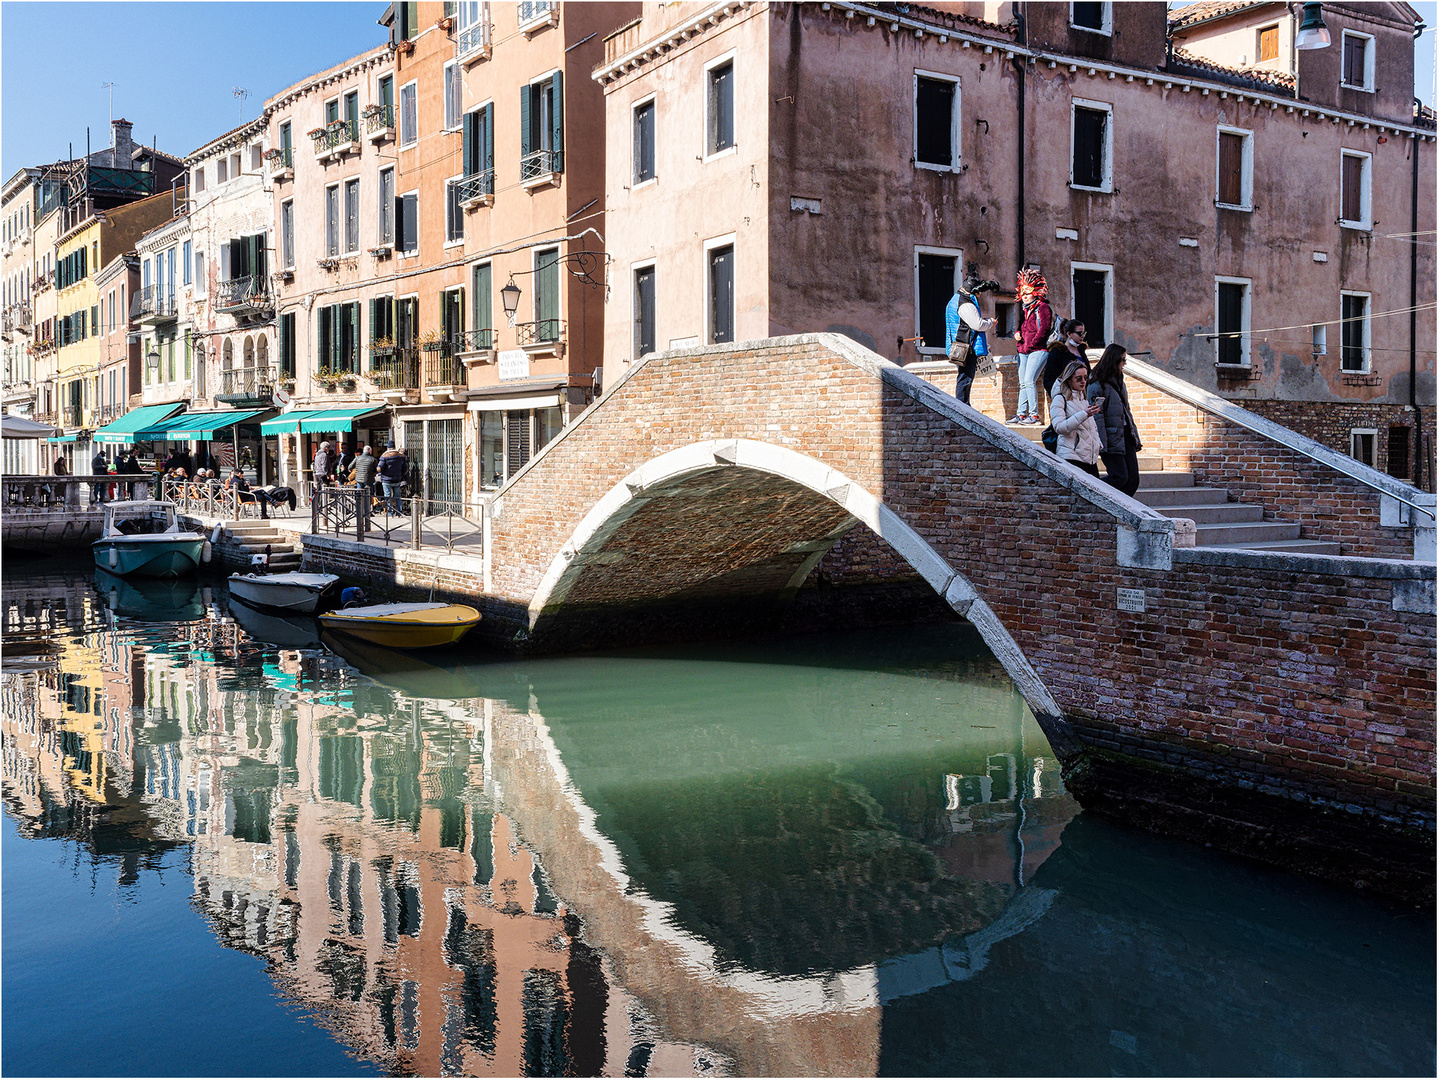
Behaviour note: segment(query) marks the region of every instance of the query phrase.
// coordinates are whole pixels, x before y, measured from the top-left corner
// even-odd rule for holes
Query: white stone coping
[[[305,549],[319,552],[332,551],[374,558],[395,563],[397,571],[403,565],[420,570],[426,569],[467,573],[479,578],[483,577],[483,559],[475,556],[458,555],[433,546],[419,549],[397,545],[386,546],[337,537],[304,533],[302,537]],[[422,583],[404,582],[409,587],[419,587]]]
[[[1159,368],[1130,356],[1126,364],[1126,375],[1174,397],[1202,411],[1248,430],[1318,462],[1380,493],[1427,514],[1431,526],[1435,519],[1436,495],[1421,491],[1406,483],[1251,411],[1229,400],[1198,387]]]
[[[1194,547],[1175,550],[1173,557],[1175,563],[1255,569],[1280,573],[1373,579],[1433,581],[1437,578],[1435,564],[1408,560],[1217,547]]]

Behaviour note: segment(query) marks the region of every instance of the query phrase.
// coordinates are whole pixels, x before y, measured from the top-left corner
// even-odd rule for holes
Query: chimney
[[[127,120],[121,118],[112,121],[112,167],[121,168],[131,168],[131,158],[133,151],[133,143],[131,133],[133,125]]]

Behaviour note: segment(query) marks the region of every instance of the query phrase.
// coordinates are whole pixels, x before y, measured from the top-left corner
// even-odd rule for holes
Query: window
[[[418,137],[417,108],[417,83],[412,82],[401,87],[400,96],[399,145],[407,147],[416,144]]]
[[[399,197],[396,204],[396,235],[395,246],[402,254],[414,254],[418,249],[418,192],[412,192]]]
[[[282,164],[288,166],[292,164],[292,131],[291,122],[287,121],[279,125],[279,147],[282,152]]]
[[[462,156],[463,173],[466,178],[481,177],[479,181],[473,181],[465,186],[461,199],[469,199],[480,195],[493,194],[494,158],[493,117],[493,103],[488,103],[477,109],[472,110],[463,117]]]
[[[735,146],[734,127],[734,95],[733,60],[726,60],[707,69],[706,123],[706,155],[713,155]]]
[[[395,123],[394,112],[394,84],[393,75],[387,74],[380,77],[377,84],[377,93],[378,103],[382,111],[381,126],[386,127],[393,127]]]
[[[480,412],[480,425],[479,480],[481,489],[493,489],[499,487],[504,481],[505,462],[504,445],[504,413],[497,411]]]
[[[464,237],[464,214],[460,202],[463,177],[457,177],[446,181],[446,244],[462,242]]]
[[[403,0],[395,5],[396,11],[396,20],[393,26],[399,40],[411,40],[419,34],[418,3],[413,0]]]
[[[442,291],[440,299],[441,303],[441,339],[458,346],[464,334],[465,306],[464,287],[456,287]]]
[[[485,263],[474,267],[472,271],[473,327],[479,334],[480,340],[472,347],[483,348],[493,348],[495,344],[493,338],[492,279],[492,264]],[[486,331],[492,332],[486,335]]]
[[[205,170],[203,165],[196,167],[194,171],[194,188],[197,193],[205,190]]]
[[[1250,283],[1247,279],[1216,278],[1216,364],[1228,366],[1250,366]]]
[[[294,243],[294,204],[292,199],[281,203],[280,222],[281,265],[285,268],[293,268],[295,264]]]
[[[339,98],[334,98],[324,102],[324,119],[326,126],[336,122],[340,119],[340,105]]]
[[[344,184],[344,218],[345,252],[358,252],[360,245],[360,181],[357,177],[346,180]]]
[[[731,342],[735,340],[735,301],[734,293],[735,271],[735,256],[733,243],[720,246],[707,247],[707,276],[708,336],[711,343]]]
[[[480,0],[460,0],[457,6],[457,28],[456,45],[457,55],[462,58],[485,48],[489,43],[489,20],[488,5]]]
[[[394,194],[394,168],[381,169],[379,176],[379,187],[377,237],[378,244],[383,245],[394,244],[395,203]]]
[[[1260,63],[1278,58],[1279,40],[1279,28],[1276,24],[1258,30],[1256,55]]]
[[[1323,324],[1318,324],[1311,327],[1312,351],[1314,357],[1327,355],[1327,327]]]
[[[1071,267],[1071,295],[1073,299],[1073,317],[1085,324],[1087,345],[1091,348],[1103,348],[1111,338],[1109,331],[1114,326],[1113,318],[1114,296],[1112,267],[1101,264],[1072,262]]]
[[[1216,201],[1221,207],[1252,211],[1252,133],[1244,130],[1220,127],[1217,136],[1217,178]]]
[[[462,104],[462,70],[457,63],[451,62],[444,65],[443,71],[444,91],[444,129],[448,131],[457,129],[460,125],[463,111]]]
[[[194,260],[194,277],[196,294],[202,296],[206,293],[207,283],[203,251],[196,250]]]
[[[330,185],[325,190],[325,251],[327,257],[336,257],[340,251],[340,216],[339,185]]]
[[[656,351],[655,266],[651,264],[634,270],[634,328],[633,355],[637,359]]]
[[[563,114],[562,73],[557,71],[521,89],[521,181],[543,178],[563,172]]]
[[[1371,155],[1360,152],[1343,151],[1341,158],[1341,202],[1340,223],[1342,227],[1366,230],[1370,228],[1371,184]]]
[[[1341,371],[1348,373],[1367,373],[1370,369],[1370,295],[1366,293],[1351,293],[1343,292],[1341,298]]]
[[[655,151],[655,117],[656,107],[655,100],[652,98],[634,107],[633,114],[633,184],[638,185],[656,178]]]
[[[188,285],[192,284],[192,242],[187,240],[183,242],[181,250],[181,272],[183,276],[183,284]]]
[[[1106,192],[1112,191],[1111,154],[1112,138],[1112,108],[1109,104],[1074,99],[1072,103],[1072,148],[1071,187]]]
[[[319,310],[318,329],[319,333],[318,356],[321,371],[340,372],[357,372],[359,317],[358,301],[324,307]]]
[[[559,326],[560,308],[558,248],[550,248],[535,252],[535,295],[534,299],[535,337],[536,341],[552,341],[560,339]]]
[[[262,164],[262,149],[260,143],[255,143],[250,148],[250,167],[253,172],[259,172]]]
[[[1350,453],[1352,457],[1361,462],[1372,467],[1375,463],[1375,443],[1378,429],[1351,429],[1350,436]]]
[[[914,83],[914,130],[915,164],[922,168],[935,168],[943,170],[957,170],[960,164],[958,129],[959,101],[959,81],[950,77],[916,72]]]
[[[352,142],[359,140],[359,117],[358,90],[352,90],[345,94],[343,100],[343,117],[347,139]]]
[[[282,375],[291,378],[295,377],[295,356],[296,350],[295,327],[295,315],[292,311],[280,315],[278,330],[278,361]]]
[[[228,178],[228,169],[227,160],[222,157],[216,162],[217,183],[224,183]]]
[[[1386,470],[1389,475],[1402,479],[1408,478],[1410,474],[1410,430],[1408,426],[1392,425],[1387,430]]]
[[[370,331],[369,338],[371,342],[382,341],[393,341],[395,332],[394,319],[394,299],[390,295],[369,300]],[[372,358],[372,369],[377,361]]]
[[[398,347],[411,348],[415,343],[418,333],[418,296],[409,296],[396,299],[395,340]]]
[[[915,345],[921,353],[943,354],[945,348],[945,308],[953,296],[960,266],[960,252],[952,249],[920,247],[915,249],[915,321],[914,332],[919,339]]]
[[[1112,31],[1112,2],[1071,2],[1070,7],[1070,25],[1075,28],[1095,33],[1109,35]]]
[[[1345,87],[1370,92],[1374,92],[1374,52],[1372,36],[1348,30],[1343,32],[1341,84]]]

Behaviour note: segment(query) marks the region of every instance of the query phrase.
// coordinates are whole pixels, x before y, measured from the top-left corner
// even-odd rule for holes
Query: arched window
[[[254,345],[252,337],[247,335],[244,339],[243,344],[243,366],[248,369],[254,367],[255,360]]]
[[[256,362],[258,367],[263,369],[268,367],[268,338],[262,335],[258,337],[256,344]]]
[[[223,342],[222,351],[222,369],[227,371],[231,369],[233,365],[233,344],[231,340],[227,339]]]

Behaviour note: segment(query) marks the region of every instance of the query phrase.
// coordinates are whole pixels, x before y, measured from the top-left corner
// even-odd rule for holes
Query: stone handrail
[[[75,509],[81,507],[83,498],[88,498],[88,484],[136,484],[135,499],[147,500],[154,477],[151,473],[133,474],[104,474],[95,475],[7,475],[0,479],[0,502],[6,510],[21,508],[56,508]]]
[[[1367,465],[1227,400],[1139,360],[1131,355],[1126,362],[1126,374],[1190,405],[1303,455],[1435,520],[1435,495],[1428,495],[1428,505],[1413,500],[1425,494]],[[1097,350],[1090,350],[1091,362],[1097,362]]]

